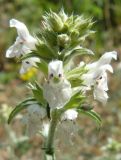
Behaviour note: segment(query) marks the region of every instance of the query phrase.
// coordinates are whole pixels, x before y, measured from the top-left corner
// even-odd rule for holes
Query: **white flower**
[[[16,39],[15,43],[8,49],[6,53],[6,57],[10,58],[13,57],[19,57],[24,54],[27,53],[28,53],[33,49],[35,49],[35,45],[37,42],[37,41],[34,37],[33,38],[30,34],[25,24],[15,19],[11,19],[10,22],[10,27],[15,27],[17,29],[18,37]]]
[[[107,52],[97,61],[93,63],[89,64],[86,65],[86,66],[88,70],[89,71],[85,74],[84,74],[82,78],[84,79],[85,85],[88,85],[89,86],[94,84],[96,78],[100,76],[101,74],[107,70],[111,72],[112,73],[113,73],[113,69],[111,65],[110,64],[111,60],[114,59],[116,60],[117,58],[117,52],[113,51],[111,52]]]
[[[111,60],[114,59],[116,60],[117,58],[117,52],[113,51],[111,52],[107,52],[97,61],[93,63],[89,64],[86,66],[88,70],[88,72],[82,76],[83,81],[84,79],[84,84],[88,87],[84,87],[86,91],[87,90],[90,90],[92,85],[93,87],[94,85],[94,98],[98,100],[104,104],[106,103],[108,96],[106,92],[108,90],[107,79],[107,74],[106,72],[107,70],[111,72],[112,73],[113,73],[113,69],[111,65],[110,64]]]
[[[44,137],[48,137],[49,129],[49,123],[43,123],[42,130],[42,132],[41,132]]]
[[[78,114],[78,112],[74,109],[67,109],[69,110],[65,111],[61,118],[61,120],[75,120],[77,118]]]
[[[105,105],[107,101],[108,97],[108,95],[106,91],[108,91],[107,79],[107,75],[106,72],[104,72],[101,77],[97,78],[94,86],[94,90],[93,95],[94,93],[94,99],[95,99],[103,103],[103,105]]]
[[[61,108],[70,100],[72,91],[71,88],[71,84],[65,79],[64,78],[63,82],[59,83],[58,85],[56,84],[55,86],[48,83],[45,83],[43,88],[43,92],[44,98],[48,101],[50,108]]]
[[[24,117],[24,121],[23,119],[24,122],[27,126],[27,135],[32,136],[38,132],[41,128],[42,119],[46,117],[46,109],[42,107],[37,104],[33,104],[28,107],[27,108],[27,112]]]
[[[48,68],[48,75],[49,83],[52,83],[50,84],[55,86],[55,84],[57,84],[63,80],[63,62],[58,60],[54,61],[53,61],[49,63]]]
[[[55,155],[53,155],[53,158],[50,154],[46,154],[45,157],[47,160],[51,160],[55,159]]]
[[[23,74],[27,72],[30,68],[35,67],[36,67],[36,62],[40,62],[39,58],[33,57],[29,58],[28,58],[22,61],[22,65],[20,70],[20,74]]]
[[[50,108],[62,108],[70,99],[72,92],[71,86],[70,82],[65,79],[63,73],[63,65],[62,61],[53,61],[49,63],[48,68],[49,75],[48,76],[48,82],[45,82],[44,86],[43,87],[43,94],[46,100],[48,101]]]

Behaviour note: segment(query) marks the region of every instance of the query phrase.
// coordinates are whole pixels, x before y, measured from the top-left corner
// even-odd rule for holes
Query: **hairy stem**
[[[45,149],[45,160],[55,160],[54,149],[54,138],[55,132],[59,117],[58,116],[57,110],[56,109],[52,111],[51,114],[51,118],[49,130],[48,136],[46,140]]]

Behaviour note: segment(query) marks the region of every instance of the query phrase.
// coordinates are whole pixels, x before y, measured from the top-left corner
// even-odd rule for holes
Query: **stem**
[[[49,131],[45,146],[45,160],[55,160],[54,149],[54,137],[56,128],[58,121],[58,116],[57,111],[58,110],[54,109],[51,114],[51,119],[50,124]]]

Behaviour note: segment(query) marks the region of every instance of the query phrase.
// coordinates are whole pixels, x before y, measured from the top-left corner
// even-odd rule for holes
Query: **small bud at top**
[[[57,39],[58,45],[63,47],[69,44],[70,40],[69,36],[66,34],[61,34],[59,35],[58,35]]]

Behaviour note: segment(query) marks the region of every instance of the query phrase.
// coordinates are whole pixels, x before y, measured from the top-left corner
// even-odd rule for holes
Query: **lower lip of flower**
[[[61,80],[57,77],[54,77],[53,80],[54,83],[59,83],[60,81]]]

